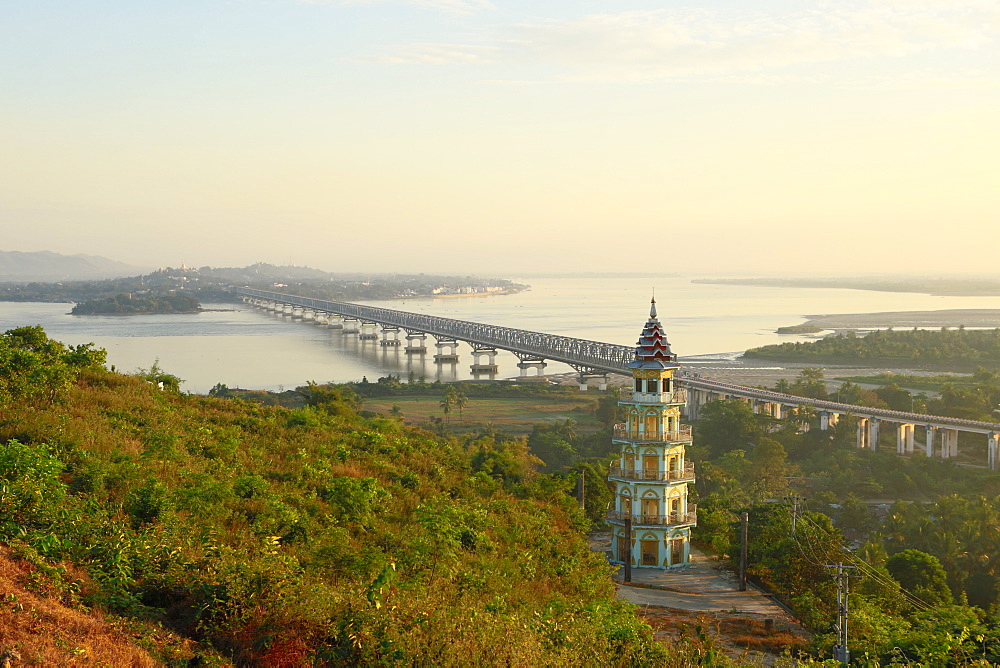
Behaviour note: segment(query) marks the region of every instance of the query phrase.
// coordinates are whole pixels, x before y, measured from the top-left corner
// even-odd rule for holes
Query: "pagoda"
[[[680,424],[681,409],[686,403],[686,393],[676,388],[675,371],[679,368],[658,318],[654,298],[651,303],[650,315],[637,343],[635,360],[627,365],[632,371],[633,387],[629,397],[618,402],[625,412],[626,422],[614,426],[613,440],[620,448],[618,463],[610,467],[609,478],[615,489],[614,508],[608,512],[608,520],[613,532],[613,561],[634,566],[664,569],[688,564],[690,559],[690,536],[692,527],[696,525],[696,506],[688,503],[688,484],[695,480],[693,464],[686,462],[686,448],[691,442],[691,427]]]

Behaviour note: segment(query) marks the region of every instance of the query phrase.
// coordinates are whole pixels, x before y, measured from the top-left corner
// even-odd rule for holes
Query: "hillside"
[[[163,626],[193,658],[219,666],[214,656],[237,665],[364,664],[423,665],[688,664],[682,655],[666,656],[629,604],[616,601],[606,561],[587,549],[584,532],[589,525],[570,500],[571,482],[535,473],[535,462],[520,441],[500,443],[487,436],[462,441],[439,437],[382,417],[360,418],[353,397],[332,387],[310,392],[304,408],[292,409],[160,390],[148,379],[108,372],[103,367],[104,353],[89,346],[67,347],[48,339],[39,328],[19,328],[0,336],[0,478],[7,491],[0,498],[0,542],[39,568],[41,581],[77,611]],[[155,661],[173,662],[158,643],[149,643]],[[24,655],[36,641],[25,637],[16,649]],[[12,576],[5,570],[0,581],[9,591]]]
[[[98,256],[80,254],[69,256],[46,251],[34,252],[0,251],[0,281],[54,281],[106,279],[140,274],[143,270],[137,267]]]

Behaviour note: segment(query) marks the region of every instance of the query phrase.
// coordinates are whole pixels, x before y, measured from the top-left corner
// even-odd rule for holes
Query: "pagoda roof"
[[[641,333],[636,345],[636,359],[625,366],[632,369],[643,368],[652,368],[656,369],[677,368],[676,357],[671,351],[670,346],[662,326],[657,317],[655,298],[651,300],[650,315]]]

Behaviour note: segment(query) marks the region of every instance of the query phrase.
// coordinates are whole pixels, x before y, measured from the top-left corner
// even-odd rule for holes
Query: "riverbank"
[[[811,327],[823,330],[860,329],[951,327],[1000,328],[1000,309],[949,309],[929,311],[897,311],[866,313],[806,315],[807,321],[798,327]]]

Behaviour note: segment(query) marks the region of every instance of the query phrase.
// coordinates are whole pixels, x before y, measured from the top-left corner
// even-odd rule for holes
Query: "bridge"
[[[458,341],[471,345],[474,362],[471,367],[473,374],[495,374],[498,368],[495,359],[498,350],[509,351],[517,357],[521,376],[527,376],[530,369],[541,376],[548,361],[563,362],[579,373],[580,389],[588,389],[588,379],[597,379],[599,389],[606,389],[609,374],[632,375],[626,365],[634,359],[635,351],[633,347],[351,303],[316,299],[243,287],[235,289],[236,294],[254,307],[356,334],[363,340],[377,342],[383,346],[402,346],[401,332],[405,332],[405,354],[422,355],[427,354],[426,337],[434,336],[437,352],[433,359],[439,364],[458,363]],[[818,413],[820,429],[827,430],[847,414],[857,420],[856,443],[859,448],[877,450],[882,426],[896,429],[896,449],[898,454],[912,454],[916,449],[918,428],[923,431],[922,449],[928,457],[953,458],[958,456],[958,433],[963,432],[985,435],[987,440],[987,465],[990,470],[1000,470],[1000,423],[985,422],[872,408],[795,396],[777,392],[725,383],[682,372],[677,383],[687,394],[687,417],[697,420],[701,407],[707,402],[718,399],[734,399],[750,402],[755,413],[764,413],[779,419]]]

